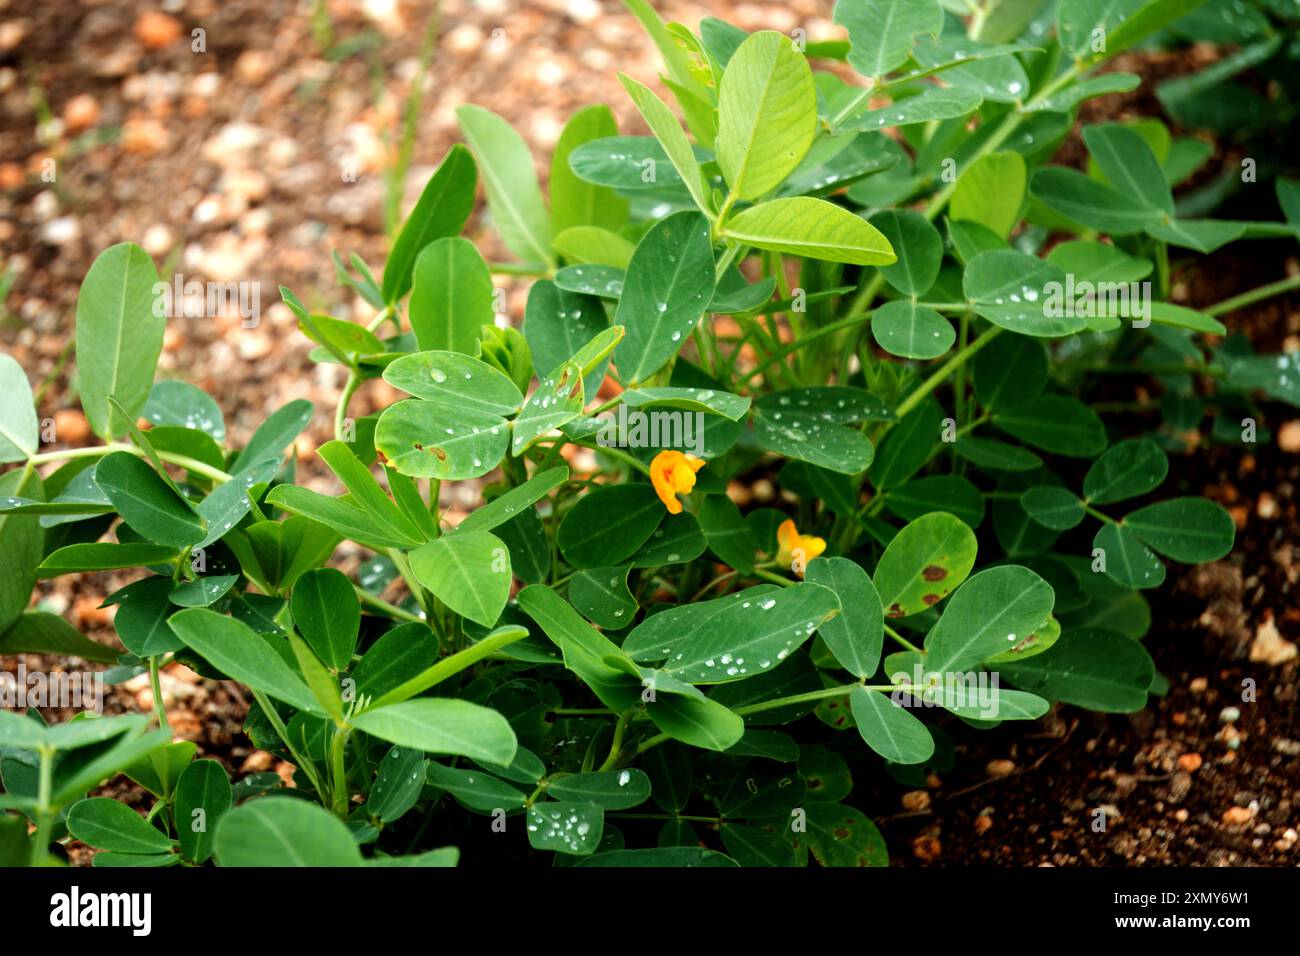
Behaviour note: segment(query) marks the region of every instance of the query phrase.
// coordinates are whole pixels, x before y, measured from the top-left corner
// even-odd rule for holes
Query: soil
[[[314,306],[365,321],[370,307],[335,283],[330,250],[383,260],[385,177],[394,157],[404,101],[413,86],[429,5],[393,0],[328,0],[334,41],[328,56],[314,37],[308,4],[277,0],[55,0],[37,5],[0,0],[0,272],[12,270],[14,284],[0,311],[0,344],[27,369],[61,446],[91,443],[65,362],[78,284],[96,253],[115,241],[138,241],[170,272],[212,280],[261,282],[263,321],[250,330],[231,317],[171,323],[160,368],[210,390],[226,413],[232,442],[240,445],[269,411],[296,397],[316,401],[319,415],[297,446],[305,482],[332,491],[310,453],[330,435],[329,415],[341,381],[307,361],[308,346],[272,290],[283,282]],[[1295,865],[1300,862],[1300,732],[1295,715],[1300,663],[1251,660],[1252,649],[1276,632],[1284,642],[1300,639],[1300,611],[1294,599],[1300,556],[1294,489],[1300,480],[1300,423],[1294,410],[1271,405],[1262,424],[1296,441],[1242,450],[1204,445],[1173,464],[1179,493],[1205,493],[1231,509],[1240,529],[1234,554],[1202,569],[1171,568],[1170,582],[1150,596],[1155,625],[1145,641],[1171,689],[1142,714],[1110,717],[1064,707],[1036,724],[978,733],[960,728],[955,768],[919,794],[878,775],[862,775],[850,801],[881,824],[895,865]],[[404,209],[457,135],[453,108],[476,102],[510,118],[533,147],[540,173],[567,116],[588,102],[609,102],[625,130],[644,130],[612,78],[619,69],[647,81],[656,75],[657,54],[617,0],[446,0],[432,68],[425,80]],[[293,769],[254,748],[240,729],[248,701],[236,685],[202,680],[179,664],[162,675],[172,729],[237,775]],[[1203,306],[1298,269],[1293,248],[1255,243],[1216,257],[1212,275],[1175,264],[1175,299]],[[715,14],[748,29],[805,27],[811,40],[833,35],[827,3],[810,0],[779,4],[655,0],[664,17],[691,23]],[[125,579],[89,574],[40,584],[35,600],[103,643],[115,644],[110,612],[97,605]],[[1293,294],[1223,318],[1263,351],[1300,348],[1300,298]],[[1158,78],[1200,68],[1215,55],[1200,47],[1178,54],[1125,54],[1114,67]],[[1087,103],[1084,121],[1160,114],[1146,83],[1136,91]],[[111,689],[105,712],[148,711],[153,703],[146,678]],[[359,392],[352,409],[362,415],[398,397],[380,381]],[[479,491],[465,482],[443,490],[452,517],[475,506]],[[492,258],[506,257],[481,215],[468,233]],[[100,791],[144,807],[144,793],[120,778]],[[1240,161],[1234,148],[1217,146],[1204,176]],[[1147,398],[1149,383],[1126,379],[1109,398]],[[509,315],[522,316],[524,284],[507,285]],[[1084,156],[1076,136],[1057,159],[1077,165]],[[64,666],[28,654],[28,669]],[[1242,680],[1255,681],[1255,701],[1242,701]],[[205,52],[192,50],[195,28],[204,30]],[[55,182],[41,180],[46,160],[55,160]],[[90,852],[74,846],[73,861],[85,863]],[[340,551],[345,568],[361,555]],[[1100,807],[1107,826],[1092,828]]]

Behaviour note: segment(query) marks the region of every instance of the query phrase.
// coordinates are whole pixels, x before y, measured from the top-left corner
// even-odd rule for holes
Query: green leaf
[[[563,290],[549,280],[541,279],[530,287],[524,318],[523,329],[537,367],[548,372],[558,368],[601,333],[609,329],[610,323],[601,302],[589,295]],[[584,375],[584,392],[594,396],[604,379],[608,363],[604,362]],[[572,267],[584,272],[597,268],[590,266]]]
[[[182,772],[176,786],[174,801],[174,813],[181,850],[187,859],[197,863],[203,863],[212,855],[217,825],[232,806],[232,788],[225,769],[215,760],[203,759],[194,762]]]
[[[696,696],[671,693],[658,686],[654,700],[647,705],[647,714],[658,729],[674,739],[695,747],[717,752],[727,751],[741,739],[745,730],[744,720],[725,706],[702,695]]]
[[[1029,569],[1014,565],[1005,565],[987,569],[974,575],[954,593],[938,622],[927,636],[925,643],[927,671],[940,673],[967,670],[989,657],[1005,651],[1038,629],[1052,613],[1054,592],[1048,583]]]
[[[632,385],[644,381],[676,355],[697,324],[714,293],[715,269],[708,223],[701,214],[683,211],[659,221],[642,239],[633,255],[614,321],[626,329],[626,337],[618,351],[617,362],[624,381]]]
[[[360,604],[351,582],[342,572],[332,568],[319,568],[302,574],[294,586],[290,605],[294,626],[324,663],[336,671],[348,667],[356,647],[360,622]]]
[[[517,745],[514,731],[504,717],[495,710],[462,700],[445,698],[419,698],[370,710],[355,716],[351,721],[358,729],[388,742],[430,753],[459,755],[492,764],[509,765],[514,757]]]
[[[883,611],[879,595],[869,576],[856,562],[841,557],[819,557],[808,563],[805,575],[807,581],[825,586],[838,595],[841,605],[841,614],[819,627],[819,634],[840,665],[857,677],[865,678],[874,673],[878,665],[883,643]]]
[[[63,657],[77,657],[90,662],[115,663],[118,655],[113,649],[85,637],[60,616],[46,612],[33,610],[24,612],[0,635],[0,657],[21,654],[48,654]]]
[[[1125,517],[1123,525],[1161,554],[1184,563],[1204,563],[1222,558],[1231,550],[1235,536],[1235,526],[1230,515],[1221,505],[1203,498],[1183,497],[1159,502],[1139,509]]]
[[[204,608],[193,608],[180,611],[173,615],[168,623],[180,639],[222,673],[270,696],[312,714],[320,715],[324,713],[305,683],[290,668],[270,644],[246,624]]]
[[[44,535],[37,516],[0,512],[0,633],[4,632],[22,615],[30,600],[42,558]],[[36,469],[13,469],[0,476],[0,501],[26,499],[39,501],[45,497],[40,474]],[[46,562],[58,555],[57,550]]]
[[[1117,123],[1084,126],[1083,136],[1091,157],[1096,163],[1106,180],[1113,186],[1131,197],[1133,202],[1158,208],[1171,215],[1174,210],[1172,192],[1156,157],[1143,137],[1129,126]]]
[[[949,694],[935,693],[933,698],[950,712],[967,719],[985,721],[1020,720],[1035,720],[1047,713],[1051,705],[1047,700],[1036,695],[1003,688],[990,688],[984,691],[955,691]]]
[[[70,808],[67,819],[68,828],[74,837],[90,846],[107,851],[142,854],[168,852],[172,847],[172,841],[134,810],[123,803],[107,797],[97,797],[79,801]]]
[[[306,337],[319,344],[336,360],[348,366],[355,366],[360,358],[382,354],[385,350],[383,344],[374,333],[357,323],[323,314],[311,315],[302,311],[298,316],[299,329]],[[286,297],[287,304],[293,302]]]
[[[750,398],[723,391],[689,387],[659,387],[624,390],[620,396],[624,405],[631,408],[669,407],[721,416],[731,421],[740,421],[749,409],[751,402]]]
[[[887,618],[909,617],[939,602],[967,578],[974,564],[977,548],[976,538],[968,525],[947,512],[933,512],[910,522],[892,540],[881,557],[872,580]]]
[[[760,405],[754,409],[753,419],[755,436],[760,446],[766,450],[840,473],[854,475],[866,470],[872,463],[874,450],[870,440],[858,430],[837,425],[817,413],[803,410],[773,410],[767,405]]]
[[[437,661],[440,651],[438,642],[428,626],[420,622],[410,622],[393,628],[382,635],[363,655],[351,675],[356,682],[357,694],[375,700],[381,699],[425,672]]]
[[[566,362],[546,376],[539,379],[538,387],[528,399],[514,421],[510,423],[511,435],[511,454],[518,457],[541,438],[578,417],[584,406],[583,365],[575,359]],[[614,327],[610,332],[617,330],[621,333],[621,327]]]
[[[619,564],[636,553],[658,527],[665,513],[663,505],[651,486],[644,484],[621,484],[596,488],[580,499],[561,521],[556,537],[557,544],[566,561],[576,568],[608,567]]]
[[[448,767],[436,762],[429,762],[426,771],[428,783],[451,794],[459,801],[469,807],[482,812],[491,813],[497,809],[512,810],[524,807],[526,794],[516,788],[485,772]]]
[[[558,238],[567,228],[593,226],[617,232],[626,222],[628,215],[627,202],[610,189],[594,185],[579,177],[571,166],[573,152],[584,144],[618,134],[617,122],[610,108],[602,104],[587,107],[574,114],[563,129],[552,156],[549,185],[553,234]]]
[[[1048,650],[1015,664],[1000,664],[997,669],[1002,677],[1024,690],[1049,699],[1108,713],[1132,713],[1143,709],[1147,703],[1147,691],[1154,675],[1154,665],[1146,650],[1136,640],[1104,630],[1082,630],[1066,633]]]
[[[975,355],[972,380],[977,401],[984,409],[1012,406],[1026,402],[1042,392],[1048,378],[1048,358],[1044,346],[1033,338],[1026,336],[997,336]]]
[[[1227,328],[1216,319],[1204,313],[1168,302],[1148,302],[1144,303],[1149,310],[1150,319],[1160,324],[1216,335],[1227,335]]]
[[[1107,281],[1118,282],[1132,282],[1146,278],[1154,267],[1150,261],[1135,257],[1112,245],[1095,241],[1076,240],[1059,243],[1048,254],[1046,259],[1066,273],[1073,274],[1075,283]]]
[[[886,493],[886,507],[894,514],[909,522],[931,512],[946,511],[959,518],[973,529],[979,527],[985,512],[984,496],[975,485],[961,476],[947,475],[932,475],[910,481],[893,489]]]
[[[1053,291],[1064,289],[1066,275],[1049,262],[1016,250],[983,251],[970,261],[963,276],[963,295],[976,304],[975,311],[993,324],[1019,334],[1040,337],[1055,337],[1071,334],[1086,328],[1086,320],[1071,310],[1049,307]]]
[[[748,573],[753,570],[757,544],[737,505],[724,495],[711,495],[706,497],[698,512],[698,519],[708,547],[718,558],[741,573]]]
[[[404,539],[410,544],[417,544],[425,540],[422,532],[383,491],[367,467],[361,463],[346,442],[335,440],[321,445],[317,452],[348,490],[352,503],[366,514],[368,518],[393,536]]]
[[[807,828],[806,841],[813,855],[823,867],[887,867],[889,858],[885,840],[874,823],[856,810],[841,804],[820,802],[811,802],[805,807]]]
[[[579,677],[607,707],[622,711],[641,699],[641,684],[638,669],[617,646],[588,624],[569,604],[547,587],[540,585],[531,585],[520,592],[517,599],[519,607],[542,627],[547,636],[563,653],[565,666]],[[743,731],[743,722],[736,716],[736,721]]]
[[[950,214],[954,219],[974,222],[985,226],[1000,237],[1006,238],[1019,221],[1025,195],[1027,176],[1025,159],[1014,150],[985,154],[961,172],[950,205]]]
[[[905,295],[916,296],[927,292],[937,279],[943,254],[943,241],[937,230],[926,217],[912,210],[882,210],[871,217],[870,223],[884,235],[892,247],[898,260],[895,264],[882,267],[881,274],[892,287]]]
[[[1085,497],[1093,504],[1107,504],[1142,495],[1156,488],[1162,483],[1168,472],[1168,460],[1163,450],[1148,437],[1123,441],[1113,446],[1097,459],[1084,477],[1083,490]]]
[[[362,857],[349,829],[339,818],[318,806],[299,799],[272,796],[246,803],[226,813],[221,819],[215,833],[214,849],[217,862],[224,867],[354,867],[362,865]]]
[[[634,769],[564,775],[552,777],[547,788],[548,795],[560,801],[594,804],[606,810],[618,810],[629,809],[645,802],[650,796],[651,788],[650,780],[643,771]]]
[[[1059,167],[1046,167],[1035,172],[1030,183],[1030,193],[1051,209],[1082,225],[1117,236],[1129,235],[1142,231],[1160,221],[1161,214],[1156,208],[1136,201],[1118,190],[1075,170]]]
[[[967,434],[959,438],[952,446],[957,455],[988,471],[998,471],[1019,472],[1032,471],[1042,466],[1042,459],[1031,451],[1009,443]]]
[[[494,223],[507,247],[525,262],[552,264],[550,219],[543,200],[531,154],[526,143],[504,118],[482,107],[466,104],[455,109],[459,124],[479,163]]]
[[[663,145],[654,136],[626,136],[611,135],[579,146],[571,155],[569,161],[572,172],[584,182],[611,190],[657,190],[678,185],[683,182],[681,175],[673,164]],[[702,162],[712,158],[711,154],[696,146],[693,152],[694,160]],[[622,227],[620,223],[607,229],[612,232]]]
[[[1141,78],[1135,74],[1115,72],[1085,78],[1067,86],[1062,90],[1041,100],[1028,104],[1024,108],[1024,112],[1044,111],[1049,112],[1068,112],[1085,100],[1107,94],[1132,91],[1140,84]]]
[[[494,286],[487,264],[473,243],[459,236],[436,239],[424,248],[416,260],[413,273],[413,285],[408,310],[410,325],[420,348],[447,350],[473,355],[478,351],[477,343],[483,326],[494,322]]]
[[[343,500],[313,492],[308,489],[290,485],[279,485],[267,495],[266,502],[322,525],[365,546],[380,550],[391,547],[404,548],[412,546],[412,541],[404,536],[396,535],[372,519],[367,513]]]
[[[573,264],[559,270],[554,280],[562,289],[615,299],[621,294],[623,276],[635,249],[634,244],[620,235],[597,227],[578,226],[567,229],[556,237],[553,244],[555,251]]]
[[[620,73],[619,79],[679,175],[699,210],[710,210],[707,185],[692,147],[676,118],[671,111],[653,91],[629,76]]]
[[[887,303],[875,310],[871,318],[871,331],[877,343],[888,353],[905,358],[924,360],[936,358],[946,353],[956,341],[956,333],[950,322],[938,313],[911,300],[901,299]]]
[[[422,752],[393,746],[381,762],[367,800],[366,809],[369,814],[387,823],[395,822],[416,804],[425,786],[427,768],[430,764]]]
[[[927,86],[916,95],[896,100],[887,106],[857,114],[839,125],[840,130],[854,129],[868,131],[919,124],[962,117],[978,109],[982,102],[982,97],[974,91],[958,87]]]
[[[1144,5],[1145,0],[1076,0],[1072,3],[1062,4],[1058,11],[1057,18],[1058,33],[1063,51],[1074,59],[1096,59],[1098,37],[1102,40],[1101,47],[1103,53],[1109,57],[1120,50],[1112,50],[1110,44],[1112,31],[1134,14]]]
[[[1240,238],[1245,234],[1247,225],[1243,223],[1211,220],[1170,219],[1165,221],[1151,224],[1146,227],[1147,233],[1153,237],[1173,245],[1192,249],[1207,255],[1225,245]]]
[[[501,540],[490,532],[470,530],[439,538],[410,553],[411,571],[419,582],[456,613],[486,627],[493,627],[499,618],[509,596],[511,579],[509,553]]]
[[[749,36],[735,52],[727,66],[718,93],[719,126],[717,140],[717,160],[735,199],[754,200],[777,187],[798,165],[810,147],[817,128],[816,94],[812,73],[803,55],[795,50],[789,38],[772,31],[762,31]]]
[[[902,66],[908,59],[918,35],[938,36],[943,27],[944,15],[939,0],[838,0],[834,8],[834,22],[848,30],[851,47],[848,57],[849,63],[862,75],[876,79]]]
[[[592,804],[546,801],[529,806],[527,813],[527,829],[529,842],[533,849],[582,856],[590,855],[599,847],[604,828],[604,810]]]
[[[1079,497],[1067,489],[1057,486],[1045,485],[1028,489],[1021,495],[1020,502],[1025,511],[1036,521],[1046,527],[1058,530],[1067,530],[1076,526],[1083,520],[1085,514],[1083,504]]]
[[[569,473],[567,466],[560,466],[535,473],[530,479],[495,498],[465,518],[456,528],[456,532],[477,531],[487,531],[514,518],[517,514],[530,507],[568,479]]]
[[[757,248],[828,261],[867,265],[889,265],[897,260],[887,239],[864,219],[833,203],[812,197],[790,197],[761,203],[740,212],[728,220],[723,230],[726,236]]]
[[[178,550],[196,543],[205,536],[205,524],[189,504],[178,496],[150,466],[140,459],[126,452],[115,452],[102,458],[95,469],[95,482],[105,493],[128,525],[149,540]]]
[[[500,415],[472,408],[457,407],[439,402],[408,400],[389,406],[381,415],[375,428],[375,446],[398,472],[416,478],[434,478],[447,481],[481,477],[496,468],[505,455],[510,439],[510,425]],[[283,488],[277,488],[272,494],[283,494]]]
[[[569,583],[569,599],[582,614],[600,627],[611,630],[618,630],[630,624],[638,609],[638,605],[627,585],[628,567],[593,568],[575,573]]]
[[[257,429],[248,443],[231,465],[231,473],[238,472],[249,466],[280,455],[283,451],[310,423],[314,405],[309,400],[298,399],[283,406],[270,415]]]
[[[39,442],[39,429],[30,387],[25,373],[17,361],[7,354],[0,352],[0,463],[24,460],[36,452]]]
[[[437,239],[457,235],[463,228],[474,208],[477,173],[472,155],[464,145],[456,144],[451,147],[423,190],[394,243],[383,273],[383,300],[391,305],[399,301],[411,287],[413,270],[417,257],[427,245]]]
[[[934,740],[924,723],[892,701],[888,694],[856,686],[849,693],[853,717],[860,734],[871,749],[886,760],[901,764],[917,764],[926,762],[934,753]]]
[[[83,280],[77,302],[76,337],[77,374],[81,402],[92,431],[107,441],[123,433],[128,423],[116,418],[108,399],[115,397],[134,420],[146,405],[162,346],[166,317],[154,308],[161,303],[155,285],[160,285],[152,259],[142,248],[130,243],[120,243],[105,250],[96,259]]]
[[[1166,567],[1144,543],[1123,524],[1104,523],[1095,536],[1093,543],[1094,550],[1099,549],[1104,557],[1105,573],[1115,581],[1127,587],[1138,589],[1158,588],[1165,581]]]
[[[487,363],[455,351],[424,351],[398,357],[384,370],[384,381],[410,394],[445,406],[505,416],[514,414],[523,405],[523,396],[510,378]]]
[[[62,574],[86,571],[98,571],[161,564],[174,560],[178,554],[176,549],[159,545],[138,543],[95,543],[70,545],[59,549],[47,557],[36,569],[38,578],[54,577]]]
[[[1073,397],[1048,394],[1039,396],[1026,402],[994,411],[992,421],[998,428],[1028,444],[1052,453],[1072,457],[1093,457],[1105,448],[1107,441],[1104,425],[1095,411]]]
[[[840,613],[840,603],[833,590],[806,581],[775,593],[765,590],[754,595],[744,591],[738,600],[733,597],[686,607],[705,608],[712,613],[707,627],[696,626],[671,646],[675,652],[664,666],[664,671],[676,679],[690,683],[724,683],[758,675],[780,664],[821,626]]]

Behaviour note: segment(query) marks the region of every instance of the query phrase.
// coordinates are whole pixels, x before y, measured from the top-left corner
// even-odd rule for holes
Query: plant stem
[[[154,700],[154,713],[159,723],[159,727],[163,729],[169,729],[161,687],[159,657],[155,655],[149,658],[149,668],[152,692]]]
[[[922,653],[921,649],[902,636],[893,628],[886,624],[883,631],[909,651],[918,653]]]
[[[613,737],[608,755],[596,772],[601,772],[613,769],[617,765],[622,747],[627,726],[634,709],[629,709],[621,714],[614,728]]]
[[[350,401],[360,384],[361,379],[356,370],[351,370],[343,389],[336,407],[334,427],[334,435],[336,440],[344,440],[344,433],[348,407]]]
[[[1202,310],[1206,314],[1212,316],[1219,316],[1276,295],[1300,288],[1300,274],[1261,286],[1217,303]]]
[[[480,660],[527,636],[526,629],[523,633],[509,632],[492,635],[467,648],[444,658],[419,674],[390,691],[370,704],[372,708],[402,701],[419,694],[469,667]]]
[[[54,812],[50,804],[52,797],[52,777],[54,749],[43,746],[38,748],[39,758],[39,778],[36,810],[36,829],[33,835],[31,862],[31,866],[44,866],[48,858],[49,833]]]
[[[410,622],[423,622],[424,618],[403,609],[370,593],[360,586],[354,583],[354,589],[361,602],[383,612],[391,617]]]
[[[140,458],[147,457],[144,451],[133,445],[117,442],[111,442],[101,446],[60,450],[32,456],[27,460],[33,465],[91,457],[102,457],[115,452],[126,452]],[[161,460],[201,475],[218,484],[223,484],[231,479],[231,475],[190,457],[164,451],[155,452]]]
[[[307,777],[322,800],[328,799],[328,793],[322,785],[313,763],[298,751],[291,741],[286,727],[266,695],[260,691],[250,688],[251,693],[297,765]]]
[[[350,734],[350,728],[346,726],[338,726],[335,731],[331,744],[332,807],[335,814],[346,821],[348,813],[349,798],[344,760],[346,743]]]
[[[992,339],[1003,331],[999,326],[992,326],[964,348],[956,353],[905,399],[895,411],[900,419],[917,406],[928,395],[947,379],[955,371],[960,368]]]
[[[807,332],[802,338],[777,348],[761,363],[737,381],[737,387],[743,386],[773,364],[798,351],[811,342],[850,327],[861,324],[870,318],[870,312],[850,315]]]

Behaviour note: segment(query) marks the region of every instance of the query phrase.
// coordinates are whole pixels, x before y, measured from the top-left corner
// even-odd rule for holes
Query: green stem
[[[922,650],[902,636],[894,629],[890,626],[886,624],[884,627],[884,632],[906,649],[913,652],[922,653]]]
[[[991,326],[965,348],[956,353],[905,399],[896,410],[899,420],[918,405],[956,370],[960,368],[992,339],[1003,331],[999,326]]]
[[[403,609],[370,593],[360,586],[354,583],[354,589],[360,601],[365,604],[383,612],[391,617],[408,622],[423,622],[424,618]]]
[[[28,461],[34,465],[91,457],[102,457],[115,452],[126,452],[141,458],[147,457],[143,450],[133,445],[116,442],[111,442],[105,445],[85,448],[67,449],[31,456]],[[231,480],[231,475],[190,457],[164,451],[155,451],[161,460],[205,477],[219,485]]]
[[[154,700],[154,712],[160,728],[165,729],[169,728],[165,708],[161,686],[159,657],[156,655],[149,657],[149,668],[152,692]]]
[[[1282,280],[1261,286],[1254,289],[1222,301],[1203,310],[1205,314],[1212,316],[1219,316],[1270,297],[1300,288],[1300,273]]]
[[[36,810],[36,829],[32,839],[31,866],[44,866],[48,858],[49,835],[55,808],[51,807],[52,793],[52,780],[54,749],[43,746],[38,748],[39,760],[39,778]]]
[[[292,742],[285,725],[267,697],[260,691],[250,688],[251,693],[287,750],[293,758],[296,765],[310,781],[322,800],[328,799],[328,795],[320,780],[313,763],[298,751]]]
[[[344,758],[346,743],[350,734],[350,728],[346,726],[338,726],[335,731],[331,744],[331,775],[332,807],[335,814],[346,821],[348,814],[349,799]]]
[[[356,370],[351,370],[336,407],[334,426],[335,440],[344,440],[344,432],[348,406],[352,397],[361,383],[361,379]]]
[[[506,646],[527,636],[527,631],[522,628],[516,631],[505,631],[491,635],[471,646],[446,657],[427,669],[371,703],[368,709],[406,700],[429,689]]]
[[[634,710],[630,709],[621,714],[615,726],[609,752],[607,756],[597,772],[601,772],[610,770],[617,766],[627,726],[627,725]]]
[[[763,373],[766,368],[803,348],[811,342],[823,337],[828,336],[847,328],[864,323],[870,318],[870,312],[850,315],[807,332],[802,339],[789,343],[776,349],[764,361],[738,380],[736,384],[739,389],[757,376]]]

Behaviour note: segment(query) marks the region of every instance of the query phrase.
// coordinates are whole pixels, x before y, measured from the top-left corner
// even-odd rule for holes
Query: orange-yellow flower
[[[682,512],[682,505],[677,499],[677,494],[689,494],[694,487],[696,480],[696,472],[707,463],[703,460],[672,449],[657,453],[650,466],[650,476],[654,489],[670,514],[678,514]]]
[[[799,533],[793,520],[788,519],[778,527],[777,534],[779,550],[777,558],[778,565],[787,566],[801,574],[809,561],[823,553],[826,547],[825,539],[818,537]]]

